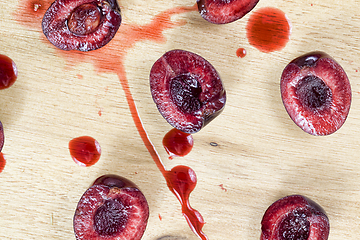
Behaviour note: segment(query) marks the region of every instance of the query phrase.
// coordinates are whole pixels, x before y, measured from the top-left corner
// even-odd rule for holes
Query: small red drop
[[[94,138],[87,136],[83,136],[72,139],[69,143],[69,150],[71,155],[73,159],[79,166],[83,166],[86,167],[91,166],[98,162],[99,159],[101,154],[101,149],[100,145]]]
[[[2,172],[5,167],[6,163],[6,159],[4,157],[3,153],[0,152],[0,174]]]
[[[178,156],[182,157],[186,155],[192,150],[193,144],[193,138],[191,134],[185,133],[175,128],[171,130],[164,136],[163,141],[163,145],[165,149],[170,156],[169,158],[171,159],[174,157],[178,157]]]
[[[4,89],[8,88],[13,85],[17,78],[18,72],[15,62],[10,58],[4,55],[1,55],[0,53],[0,89]]]
[[[241,58],[245,57],[246,55],[246,50],[244,48],[240,48],[236,51],[236,55]]]

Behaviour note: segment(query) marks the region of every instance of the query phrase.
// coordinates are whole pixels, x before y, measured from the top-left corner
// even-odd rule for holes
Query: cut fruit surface
[[[108,43],[115,35],[121,23],[120,9],[116,0],[55,0],[44,15],[42,22],[42,29],[44,34],[53,45],[63,50],[68,50],[91,51],[102,47]]]
[[[166,120],[174,127],[186,133],[194,133],[198,131],[221,113],[225,105],[226,99],[226,93],[219,75],[215,69],[210,63],[200,56],[191,52],[180,50],[173,50],[166,53],[154,63],[150,73],[150,87],[153,99],[159,111]]]
[[[275,201],[266,211],[261,222],[262,228],[261,240],[327,240],[328,238],[330,227],[328,218],[323,208],[309,198],[299,195],[291,195]]]
[[[293,60],[287,65],[282,74],[280,86],[282,99],[286,110],[291,118],[301,129],[310,134],[315,135],[328,135],[333,133],[339,129],[344,123],[349,113],[351,102],[351,89],[349,80],[344,70],[335,60],[325,53],[321,52],[311,52]]]
[[[255,7],[259,0],[226,0],[228,1],[222,0],[197,0],[197,3],[199,12],[204,19],[212,23],[219,24],[224,24],[236,21],[244,16],[249,12]]]
[[[149,210],[147,202],[144,196],[137,186],[129,180],[115,175],[104,175],[96,180],[93,185],[84,193],[79,202],[74,217],[74,231],[77,240],[140,240],[146,228],[149,215]]]

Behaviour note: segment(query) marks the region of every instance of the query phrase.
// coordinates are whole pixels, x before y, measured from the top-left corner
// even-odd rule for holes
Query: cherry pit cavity
[[[166,40],[162,31],[185,24],[171,20],[172,15],[198,10],[201,17],[211,24],[227,24],[240,19],[256,7],[258,0],[235,0],[231,1],[211,0],[199,0],[194,7],[177,7],[158,14],[150,23],[143,25],[122,23],[120,8],[116,0],[40,0],[36,2],[28,0],[22,0],[31,10],[22,9],[14,15],[18,21],[31,28],[41,29],[47,40],[56,47],[55,51],[67,60],[69,67],[84,62],[92,62],[99,73],[114,73],[118,76],[137,130],[144,144],[166,181],[168,188],[178,199],[181,204],[183,214],[193,232],[202,240],[209,239],[202,230],[205,223],[200,213],[191,207],[189,198],[197,183],[195,171],[189,167],[180,165],[167,170],[162,162],[143,125],[130,90],[124,66],[124,59],[128,51],[139,41],[149,40],[163,44]],[[200,130],[218,116],[223,111],[226,101],[226,92],[219,74],[211,64],[198,54],[176,48],[165,53],[152,65],[149,78],[150,88],[153,100],[160,113],[173,128],[164,136],[163,144],[170,158],[187,155],[193,147],[192,135]],[[351,92],[349,81],[344,71],[338,63],[325,53],[313,52],[295,59],[285,68],[280,82],[282,99],[286,110],[291,118],[302,130],[313,135],[328,135],[338,130],[344,123],[350,108]],[[145,197],[137,186],[129,180],[116,175],[105,175],[98,178],[79,200],[73,221],[75,235],[77,239],[129,239],[140,240],[146,228],[149,215],[149,208]],[[305,197],[298,195],[283,198],[271,205],[263,216],[261,240],[305,240],[312,236],[317,240],[326,240],[329,233],[329,222],[324,210],[316,203]],[[249,43],[260,51],[265,52],[279,51],[288,43],[291,30],[291,25],[285,14],[277,8],[259,8],[250,15],[246,29]],[[99,160],[101,153],[100,145],[93,137],[83,136],[70,140],[69,151],[74,161],[81,166],[92,166]],[[0,74],[4,72],[10,77],[5,81],[1,78],[4,88],[11,86],[17,78],[17,67],[9,58],[1,56],[0,61],[7,64],[4,70],[0,69]],[[240,47],[236,52],[237,57],[246,57],[246,50]],[[0,144],[4,143],[3,130],[1,126]],[[99,60],[98,56],[108,56],[107,61]],[[5,158],[0,164],[0,173],[5,163]]]

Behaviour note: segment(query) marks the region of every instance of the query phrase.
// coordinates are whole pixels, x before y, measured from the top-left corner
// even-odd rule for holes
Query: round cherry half
[[[224,24],[236,21],[244,16],[254,8],[260,0],[226,0],[228,1],[220,0],[197,0],[198,10],[202,17],[209,22],[217,24]]]
[[[219,75],[213,66],[206,60],[197,54],[183,50],[173,50],[166,53],[154,63],[150,73],[150,87],[153,99],[159,111],[166,120],[175,128],[186,133],[196,133],[221,113],[225,105],[226,99],[226,93]]]
[[[104,175],[95,180],[94,184],[84,193],[78,203],[73,220],[75,236],[77,240],[136,240],[140,240],[142,237],[146,228],[149,215],[149,208],[145,197],[136,185],[128,179],[115,175]]]
[[[261,240],[327,240],[328,238],[330,227],[328,218],[323,208],[313,201],[306,197],[299,195],[291,195],[280,199],[273,203],[266,211],[261,222],[262,228]]]
[[[286,110],[291,118],[301,129],[310,134],[315,135],[328,135],[333,133],[339,129],[344,123],[349,113],[351,102],[351,90],[350,83],[346,74],[342,67],[332,58],[324,52],[311,52],[293,60],[287,65],[282,74],[280,84],[282,100]]]
[[[88,51],[100,48],[107,44],[115,35],[121,23],[120,9],[116,0],[55,0],[44,15],[42,22],[42,29],[44,34],[53,45],[63,50],[73,50]]]

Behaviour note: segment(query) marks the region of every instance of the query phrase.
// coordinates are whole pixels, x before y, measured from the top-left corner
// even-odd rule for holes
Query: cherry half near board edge
[[[170,170],[166,170],[157,151],[151,141],[144,127],[140,117],[133,97],[131,93],[124,65],[124,60],[128,50],[134,47],[135,43],[141,41],[148,40],[160,43],[165,43],[166,39],[163,34],[164,30],[183,25],[187,22],[181,21],[172,21],[171,16],[192,11],[197,11],[197,5],[187,7],[178,7],[172,8],[160,13],[154,17],[150,23],[143,25],[139,25],[123,23],[118,32],[109,44],[105,47],[90,52],[84,53],[77,51],[64,51],[54,48],[57,54],[66,59],[68,66],[74,66],[82,62],[88,62],[92,63],[98,73],[115,73],[118,77],[126,98],[134,123],[143,142],[158,168],[164,177],[170,190],[178,199],[182,206],[182,212],[192,231],[202,240],[206,240],[209,238],[203,233],[202,228],[205,223],[200,213],[191,207],[189,201],[189,197],[196,184],[196,176],[194,171],[190,168],[186,166],[177,166]],[[51,4],[53,0],[21,0],[18,9],[14,14],[14,18],[20,23],[32,29],[38,30],[41,35],[41,40],[47,42],[41,31],[41,23],[42,17]],[[106,60],[99,61],[97,56],[104,56],[108,56]]]

